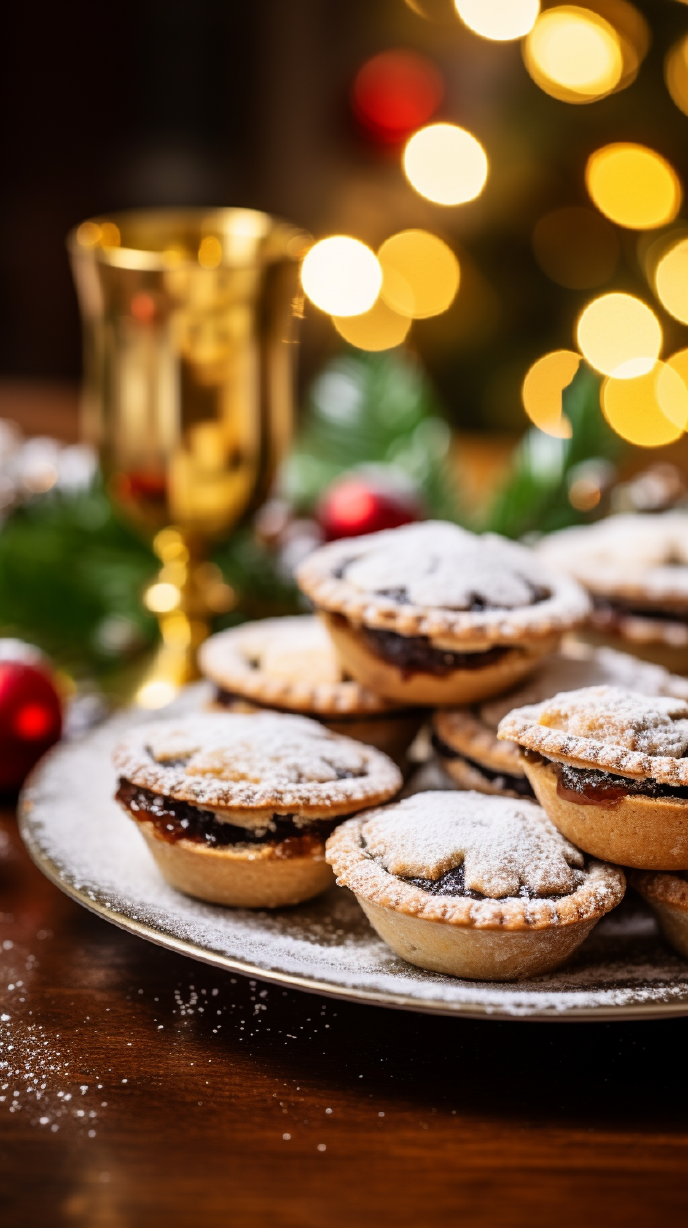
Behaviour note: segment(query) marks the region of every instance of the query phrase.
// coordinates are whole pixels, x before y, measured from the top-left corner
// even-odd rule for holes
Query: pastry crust
[[[542,558],[563,568],[597,596],[620,599],[664,610],[688,611],[688,514],[677,510],[660,514],[623,514],[612,516],[588,526],[565,529],[544,538],[537,548]]]
[[[264,828],[273,815],[290,815],[297,824],[319,818],[331,819],[389,799],[402,785],[401,773],[389,758],[374,748],[331,733],[321,724],[302,717],[265,712],[252,715],[226,714],[201,714],[142,724],[130,731],[114,750],[114,763],[121,776],[135,785],[215,813],[218,818],[247,827]]]
[[[634,868],[659,870],[688,869],[688,801],[630,795],[611,805],[587,804],[563,798],[558,794],[556,770],[550,762],[525,762],[525,771],[540,804],[562,834],[592,856]]]
[[[509,713],[500,723],[498,733],[499,739],[513,741],[548,758],[579,767],[600,769],[624,776],[651,779],[677,788],[688,784],[688,758],[681,757],[688,746],[688,702],[667,697],[650,697],[612,687],[600,686],[559,694],[540,704],[524,706]],[[662,748],[671,753],[651,753]]]
[[[244,624],[212,636],[199,649],[199,665],[202,672],[219,688],[253,701],[264,707],[274,707],[304,714],[323,716],[382,714],[395,711],[395,706],[345,676],[322,622],[313,615],[273,618]]]
[[[682,955],[688,959],[688,881],[683,877],[670,873],[656,873],[631,871],[629,881],[648,903],[655,913],[667,941]]]
[[[366,686],[401,704],[429,706],[450,703],[470,703],[510,687],[531,672],[540,658],[556,646],[557,637],[510,647],[497,661],[472,669],[460,668],[438,676],[421,671],[406,671],[371,650],[357,626],[327,612],[321,614],[345,667]]]
[[[520,645],[549,640],[581,622],[589,612],[589,601],[577,583],[561,573],[542,567],[533,553],[522,546],[488,534],[480,538],[446,522],[428,522],[328,544],[309,555],[296,574],[300,586],[318,609],[343,615],[352,625],[395,632],[406,637],[427,637],[433,646],[449,650],[478,651],[498,645]],[[399,600],[387,594],[402,586],[407,598]]]
[[[562,963],[584,939],[600,917],[620,903],[626,886],[622,870],[594,861],[584,869],[581,853],[555,834],[544,814],[534,803],[487,798],[481,794],[421,793],[381,811],[372,811],[345,822],[327,840],[327,858],[336,873],[338,883],[351,888],[378,934],[402,957],[422,968],[471,979],[508,981],[546,971]],[[462,895],[432,893],[408,880],[409,869],[437,881],[445,867],[463,866],[464,882],[479,883],[501,893],[490,898],[475,891]],[[568,893],[539,896],[512,893],[517,882],[569,887]]]
[[[170,842],[160,837],[151,822],[137,820],[137,824],[162,874],[171,885],[184,893],[211,903],[244,908],[276,908],[298,904],[322,892],[333,883],[333,874],[325,860],[325,840],[319,850],[306,856],[284,857],[279,854],[284,845],[266,844],[213,848],[186,839]]]
[[[565,644],[559,652],[546,659],[534,675],[516,690],[471,708],[439,710],[433,715],[433,728],[438,738],[451,749],[491,771],[526,778],[517,742],[500,740],[497,736],[498,724],[515,708],[544,701],[556,693],[572,687],[606,684],[628,687],[648,695],[662,695],[688,699],[688,680],[672,675],[662,668],[609,648],[595,648],[573,641]],[[456,770],[452,772],[452,760],[442,757],[446,769],[463,787],[482,788],[475,782],[478,773],[456,760]],[[484,777],[485,792],[509,794]]]

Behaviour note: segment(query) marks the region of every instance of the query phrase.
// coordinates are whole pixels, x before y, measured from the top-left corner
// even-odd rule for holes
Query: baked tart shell
[[[428,706],[471,703],[508,689],[531,672],[542,657],[556,649],[558,636],[523,642],[509,647],[497,661],[474,669],[458,669],[438,676],[420,671],[406,671],[378,656],[365,644],[364,633],[342,616],[320,612],[346,670],[364,686],[391,700],[402,704]]]
[[[429,894],[422,889],[389,873],[368,855],[361,844],[366,814],[345,822],[332,833],[327,842],[327,859],[336,873],[338,885],[350,887],[377,934],[402,958],[423,969],[466,979],[484,981],[514,981],[553,970],[565,961],[587,937],[599,919],[618,904],[625,893],[625,877],[619,867],[590,862],[586,884],[566,897],[528,899],[517,897],[475,900],[467,896],[454,897]]]
[[[333,884],[333,874],[325,859],[325,845],[323,840],[320,850],[307,856],[280,857],[280,844],[253,845],[243,849],[234,847],[214,848],[183,839],[170,842],[159,836],[152,822],[137,821],[137,825],[159,869],[169,884],[185,894],[214,904],[248,908],[276,908],[298,904],[316,896]]]
[[[594,928],[596,920],[581,921],[564,927],[533,931],[493,930],[454,926],[407,915],[373,903],[359,896],[358,901],[376,932],[401,958],[423,969],[470,980],[503,982],[529,978],[553,970],[566,961]]]
[[[653,798],[634,795],[625,797],[611,805],[583,804],[563,798],[558,794],[556,769],[551,762],[524,762],[524,768],[537,799],[552,822],[564,836],[581,849],[594,857],[634,868],[652,870],[688,870],[688,802],[666,798]]]
[[[661,929],[668,942],[683,956],[688,958],[688,881],[670,873],[631,872],[629,879],[631,884],[647,902],[655,913]]]

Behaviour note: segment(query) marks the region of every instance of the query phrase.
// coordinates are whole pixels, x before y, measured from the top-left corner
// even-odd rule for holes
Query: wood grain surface
[[[229,975],[159,949],[96,918],[58,892],[31,864],[19,840],[12,810],[0,812],[0,1061],[0,1221],[4,1228],[72,1225],[87,1228],[228,1228],[415,1227],[456,1224],[537,1228],[576,1224],[637,1228],[688,1220],[688,1107],[685,1058],[688,1020],[615,1025],[469,1022],[346,1004]]]

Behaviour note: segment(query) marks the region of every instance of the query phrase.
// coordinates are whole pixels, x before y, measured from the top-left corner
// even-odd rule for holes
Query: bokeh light
[[[632,229],[652,229],[670,222],[676,217],[682,203],[682,190],[680,182],[672,166],[657,152],[644,146],[631,143],[616,143],[603,147],[592,154],[587,163],[585,175],[586,185],[591,198],[599,210],[617,224]]]
[[[562,397],[563,390],[572,382],[580,363],[580,355],[572,351],[558,350],[545,355],[534,363],[526,374],[522,388],[522,401],[527,414],[534,425],[547,434],[560,438],[570,438],[572,433],[570,421],[563,412]]]
[[[460,278],[459,262],[450,247],[438,237],[423,230],[407,230],[391,237],[382,245],[377,254],[383,275],[381,297],[388,306],[402,315],[414,318],[424,318],[440,314],[452,304],[458,290]]]
[[[539,14],[540,8],[540,0],[454,0],[455,7],[460,18],[471,30],[484,38],[496,41],[512,41],[525,36],[532,28]]]
[[[322,310],[334,316],[340,317],[360,315],[370,309],[378,296],[382,281],[382,272],[375,254],[364,244],[350,236],[337,235],[319,241],[309,250],[302,265],[301,280],[304,291],[310,300]]]
[[[370,132],[380,140],[391,143],[400,142],[421,125],[426,124],[438,107],[443,97],[444,85],[440,72],[430,60],[423,56],[407,50],[390,50],[374,57],[366,62],[356,76],[352,90],[352,106],[357,119]]]
[[[667,363],[655,362],[649,372],[632,379],[610,378],[604,381],[601,391],[601,406],[605,417],[614,430],[625,440],[640,447],[658,447],[672,442],[679,438],[688,424],[688,388],[678,373]]]
[[[688,115],[688,34],[669,50],[665,59],[664,72],[665,80],[668,91],[674,103],[684,114]]]
[[[624,60],[620,37],[614,27],[600,15],[588,9],[572,5],[561,5],[542,12],[523,44],[523,55],[527,70],[537,85],[550,95],[562,101],[577,103],[591,102],[615,90],[624,76]]]
[[[684,238],[672,246],[659,261],[654,274],[654,286],[659,300],[669,313],[684,324],[688,324],[688,238]]]
[[[379,298],[369,311],[355,316],[339,317],[333,315],[333,322],[339,334],[348,342],[357,348],[368,351],[381,351],[395,347],[403,343],[409,331],[412,321],[408,315],[400,315]]]
[[[404,150],[403,165],[408,180],[418,193],[435,203],[449,206],[465,203],[476,198],[484,188],[488,173],[488,160],[482,145],[472,134],[457,125],[441,123],[423,127],[411,137]]]
[[[617,234],[609,222],[591,209],[575,206],[557,209],[543,216],[536,224],[533,235],[533,249],[540,267],[556,283],[571,289],[589,289],[603,284],[611,278],[617,266],[620,250]]]
[[[649,372],[657,359],[662,345],[662,332],[660,323],[651,308],[634,296],[623,293],[610,293],[593,300],[583,311],[577,323],[576,338],[582,353],[591,366],[603,374],[623,379],[629,379]]]
[[[667,365],[673,369],[682,379],[688,389],[688,347],[674,353],[674,354],[666,360]]]

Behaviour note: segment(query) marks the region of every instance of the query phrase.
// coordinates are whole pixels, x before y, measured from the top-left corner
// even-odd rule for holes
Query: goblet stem
[[[218,568],[207,560],[206,540],[199,534],[186,533],[175,527],[169,527],[156,534],[153,545],[162,565],[157,577],[144,594],[144,604],[158,617],[161,641],[154,658],[136,694],[136,701],[141,707],[157,708],[170,701],[181,686],[199,677],[196,659],[197,649],[207,636],[213,614],[230,610],[234,602],[234,592],[224,581]]]

